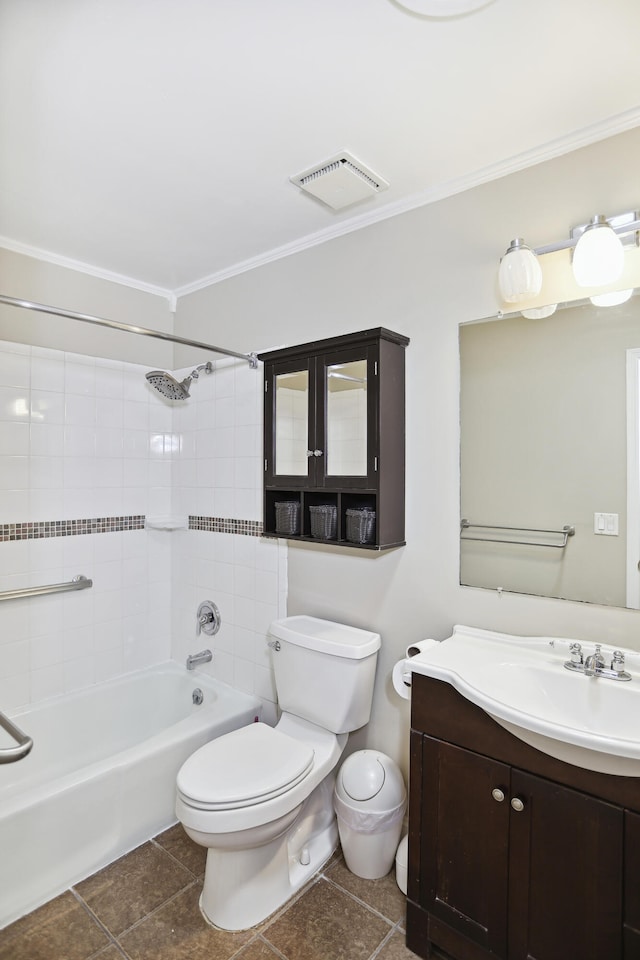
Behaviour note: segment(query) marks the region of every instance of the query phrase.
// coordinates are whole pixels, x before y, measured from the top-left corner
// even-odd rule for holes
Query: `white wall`
[[[184,297],[177,306],[176,331],[185,335],[224,337],[235,350],[260,350],[276,343],[293,343],[384,325],[412,338],[407,351],[407,547],[378,556],[321,545],[290,544],[288,561],[289,613],[315,614],[379,630],[383,638],[370,727],[353,738],[352,746],[367,744],[390,753],[407,765],[408,707],[395,696],[390,681],[391,668],[409,643],[424,637],[446,638],[455,622],[525,633],[553,633],[640,647],[640,621],[636,612],[564,601],[509,595],[459,586],[458,564],[459,482],[458,323],[496,313],[495,280],[498,260],[513,237],[524,236],[533,247],[566,237],[571,226],[601,212],[612,216],[638,203],[637,171],[640,163],[640,130],[636,130],[297,254]]]

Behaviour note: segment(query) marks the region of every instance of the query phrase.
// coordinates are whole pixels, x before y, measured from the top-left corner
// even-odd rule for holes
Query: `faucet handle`
[[[572,642],[569,647],[569,651],[571,655],[571,662],[574,663],[579,664],[583,663],[582,648],[580,642]]]
[[[614,672],[619,673],[623,672],[625,667],[625,656],[623,652],[619,650],[614,650],[612,659],[611,664],[611,668]]]

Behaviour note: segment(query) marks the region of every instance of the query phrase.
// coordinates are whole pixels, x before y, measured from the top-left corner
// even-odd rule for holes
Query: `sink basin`
[[[517,737],[549,755],[584,768],[610,774],[640,777],[640,653],[624,649],[626,668],[632,675],[631,681],[623,682],[601,677],[590,677],[564,669],[563,664],[570,659],[569,649],[572,639],[544,637],[521,637],[457,625],[451,637],[406,660],[411,671],[448,682]],[[613,648],[603,647],[602,651],[607,665],[611,659]],[[583,643],[585,657],[593,652],[594,644]]]

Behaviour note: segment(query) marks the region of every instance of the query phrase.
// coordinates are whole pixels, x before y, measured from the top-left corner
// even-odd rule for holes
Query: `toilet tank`
[[[273,621],[269,629],[278,700],[281,710],[298,716],[336,734],[347,733],[363,726],[369,721],[377,657],[381,642],[379,634],[318,618],[307,616],[294,616]]]

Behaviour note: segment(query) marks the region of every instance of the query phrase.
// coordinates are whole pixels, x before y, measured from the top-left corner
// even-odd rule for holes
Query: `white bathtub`
[[[35,741],[32,751],[24,760],[0,765],[0,929],[174,823],[175,781],[178,768],[193,751],[210,739],[253,721],[261,712],[260,701],[198,673],[190,673],[173,661],[11,714],[13,721]],[[199,686],[205,696],[201,706],[193,705],[192,692]]]

